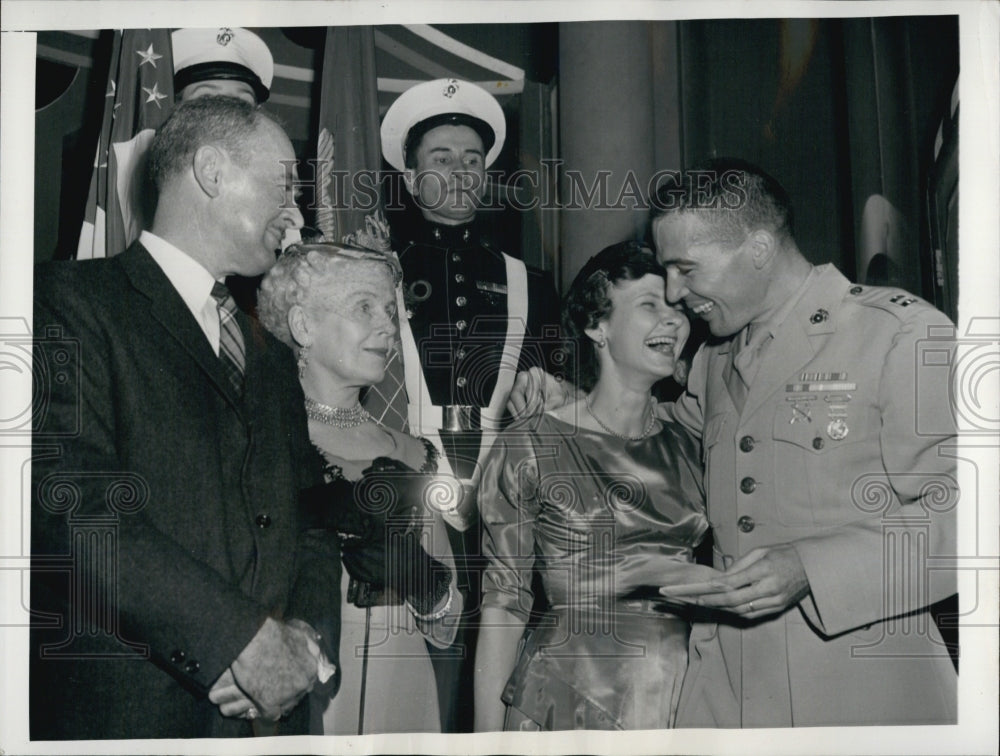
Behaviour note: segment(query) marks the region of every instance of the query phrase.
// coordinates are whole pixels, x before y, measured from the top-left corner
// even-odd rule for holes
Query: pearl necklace
[[[650,408],[649,419],[642,433],[637,436],[631,436],[617,432],[604,423],[594,412],[592,406],[592,396],[588,395],[585,400],[585,404],[589,414],[600,426],[605,431],[609,434],[620,439],[628,441],[640,441],[645,439],[652,433],[656,419],[655,414]],[[649,402],[652,403],[652,397]]]
[[[359,404],[351,408],[334,407],[320,403],[306,396],[305,401],[306,414],[309,418],[341,429],[348,429],[357,427],[373,419],[370,413]]]

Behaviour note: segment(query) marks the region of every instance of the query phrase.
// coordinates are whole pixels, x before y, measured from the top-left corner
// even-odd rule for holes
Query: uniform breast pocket
[[[866,517],[865,508],[854,501],[855,483],[870,472],[882,469],[878,429],[878,414],[873,408],[856,403],[829,415],[826,407],[815,403],[807,411],[790,403],[779,408],[775,415],[773,430],[774,452],[775,510],[780,521],[789,525],[834,526]]]

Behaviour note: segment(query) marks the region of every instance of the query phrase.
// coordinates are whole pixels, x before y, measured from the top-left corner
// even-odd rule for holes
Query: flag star
[[[112,78],[109,82],[109,89],[105,96],[106,97],[114,97],[116,93],[116,83]]]
[[[139,66],[149,63],[156,69],[156,61],[164,56],[155,53],[151,42],[149,46],[145,51],[139,50],[135,52],[143,58]]]
[[[154,82],[153,88],[143,87],[142,88],[148,95],[148,96],[145,102],[148,103],[152,102],[156,104],[159,109],[161,107],[159,101],[166,98],[167,96],[158,91],[158,82]]]

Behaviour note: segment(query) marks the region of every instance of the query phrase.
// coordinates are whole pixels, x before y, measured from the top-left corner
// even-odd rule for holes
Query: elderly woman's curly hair
[[[610,296],[611,287],[618,282],[638,280],[649,274],[665,277],[664,271],[650,248],[636,241],[626,241],[607,247],[591,258],[578,273],[563,300],[562,322],[568,345],[576,356],[577,372],[575,384],[588,392],[596,385],[599,375],[599,364],[594,343],[584,331],[594,328],[611,314],[613,305]]]
[[[297,345],[289,329],[288,314],[293,306],[324,306],[329,303],[317,303],[312,300],[318,291],[324,291],[333,282],[341,277],[340,265],[347,261],[362,262],[384,266],[397,283],[401,275],[397,261],[389,255],[375,251],[353,247],[348,244],[323,243],[291,245],[280,257],[263,279],[258,297],[258,317],[264,327],[280,340],[294,349]]]

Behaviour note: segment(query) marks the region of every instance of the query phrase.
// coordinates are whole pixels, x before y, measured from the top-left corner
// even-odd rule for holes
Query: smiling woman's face
[[[672,306],[665,299],[664,280],[661,276],[648,274],[639,279],[620,281],[612,285],[608,293],[612,303],[612,309],[609,317],[598,326],[606,342],[606,360],[613,362],[619,374],[640,376],[651,384],[659,379],[673,374],[676,362],[689,336],[690,326],[688,319],[679,309]]]
[[[308,356],[310,365],[327,373],[327,378],[342,385],[363,387],[378,383],[383,377],[387,361],[397,330],[394,321],[396,302],[393,277],[388,267],[378,262],[343,260],[333,264],[322,280],[315,283],[304,308],[309,330],[313,337]]]

